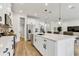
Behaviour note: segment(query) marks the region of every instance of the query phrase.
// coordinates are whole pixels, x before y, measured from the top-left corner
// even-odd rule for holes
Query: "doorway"
[[[24,40],[26,39],[25,36],[26,38],[25,34],[26,30],[25,32],[25,18],[24,17],[20,17],[20,38]]]

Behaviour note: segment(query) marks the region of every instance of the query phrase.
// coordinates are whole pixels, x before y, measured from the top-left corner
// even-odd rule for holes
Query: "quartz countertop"
[[[37,35],[35,36],[40,36],[45,38],[57,41],[58,40],[71,39],[71,38],[74,39],[78,36],[73,36],[60,34],[47,34],[47,33],[43,35]]]

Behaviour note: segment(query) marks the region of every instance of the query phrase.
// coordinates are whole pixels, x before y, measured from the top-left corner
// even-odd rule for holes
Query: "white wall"
[[[20,35],[19,30],[20,32],[19,28],[20,24],[19,26],[19,15],[13,13],[12,24],[13,22],[13,29],[17,37],[16,41],[17,43],[20,39]]]
[[[45,32],[46,30],[46,26],[47,24],[41,21],[38,20],[40,19],[31,18],[27,18],[28,20],[28,24],[32,24],[33,26],[33,34],[35,32],[35,28],[38,28],[38,32],[39,30],[41,25],[44,26]]]
[[[11,4],[9,3],[0,3],[0,4],[2,7],[2,9],[0,9],[0,16],[2,17],[2,21],[0,21],[0,23],[4,24],[5,22],[4,14],[7,13],[7,14],[11,13]]]
[[[63,20],[61,27],[62,25],[62,31],[67,31],[67,27],[70,26],[79,26],[79,20],[78,19],[76,20],[77,19],[74,20],[70,21],[72,20],[64,21]],[[52,33],[54,31],[54,27],[58,27],[58,25],[59,27],[58,22],[53,22],[55,21],[51,22],[51,27]]]
[[[26,21],[25,22],[27,23],[25,25],[27,24],[32,24],[33,25],[33,27],[37,27],[37,28],[40,28],[40,25],[46,26],[44,22],[39,21],[38,19],[34,19],[34,18],[27,18],[27,16],[26,15],[22,15],[22,14],[16,14],[16,13],[14,13],[12,14],[13,17],[12,18],[13,29],[15,33],[17,35],[17,39],[16,42],[20,41],[20,17],[24,17]],[[26,33],[27,33],[27,29],[26,29],[26,26],[25,26],[25,37],[27,37]],[[34,31],[34,30],[33,31]],[[33,32],[34,33],[34,32]],[[27,39],[27,38],[26,38]]]
[[[63,24],[63,31],[67,31],[67,27],[70,26],[79,26],[79,20],[78,19],[76,20],[77,19],[74,20],[70,21],[72,20],[66,21],[64,21]]]
[[[13,29],[15,33],[17,36],[16,42],[20,41],[20,17],[26,18],[25,19],[25,23],[27,19],[28,18],[24,15],[18,14],[13,13],[12,24],[13,22]],[[26,26],[25,27],[25,31],[24,29],[25,33],[25,41],[26,39]],[[26,22],[25,24],[26,25]]]
[[[59,26],[58,22],[54,21],[53,21],[49,24],[51,24],[51,31],[53,32],[57,32],[57,27]]]
[[[65,21],[63,25],[63,31],[67,31],[67,27],[70,26],[79,26],[79,20],[78,19],[76,20],[77,19],[70,21]],[[72,34],[79,36],[79,32],[75,32]]]

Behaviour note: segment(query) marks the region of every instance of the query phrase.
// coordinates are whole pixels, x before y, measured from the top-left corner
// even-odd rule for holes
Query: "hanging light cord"
[[[61,19],[61,3],[59,3],[59,22]]]

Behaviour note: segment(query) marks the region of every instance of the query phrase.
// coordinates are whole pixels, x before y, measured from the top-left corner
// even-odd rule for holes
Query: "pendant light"
[[[58,24],[61,25],[61,4],[59,2],[59,13]]]

